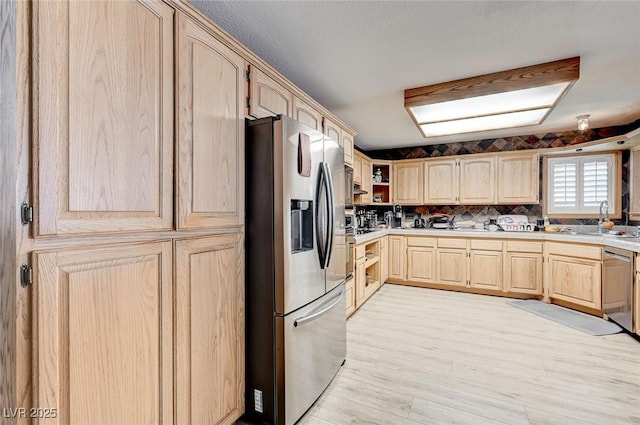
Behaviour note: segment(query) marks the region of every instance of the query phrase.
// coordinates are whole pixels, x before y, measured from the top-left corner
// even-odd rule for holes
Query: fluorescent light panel
[[[558,102],[579,77],[580,57],[575,57],[551,62],[421,87],[405,90],[404,105],[414,122],[421,131],[424,137],[431,137],[524,126],[538,125],[549,115]]]
[[[560,83],[541,87],[531,88],[463,99],[418,106],[410,108],[417,123],[421,124],[452,120],[489,115],[502,114],[509,112],[545,108],[550,108],[560,97],[567,88],[570,83]]]
[[[535,125],[539,124],[551,108],[544,108],[541,109],[500,114],[440,122],[419,125],[425,137],[431,137],[458,134],[523,126]]]

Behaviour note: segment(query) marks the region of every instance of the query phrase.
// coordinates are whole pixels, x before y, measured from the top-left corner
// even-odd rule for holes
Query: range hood
[[[354,187],[353,194],[356,195],[368,194],[368,192],[364,190],[361,189],[360,185],[356,184],[354,184]]]

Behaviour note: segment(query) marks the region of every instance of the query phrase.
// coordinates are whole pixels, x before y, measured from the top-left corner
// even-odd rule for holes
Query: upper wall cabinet
[[[322,131],[322,114],[306,103],[294,95],[293,102],[293,118],[306,125],[318,131]]]
[[[497,203],[506,204],[531,204],[538,203],[539,197],[539,158],[537,154],[525,153],[498,155],[498,175],[497,179],[498,195]]]
[[[34,39],[34,127],[34,171],[36,235],[48,235],[171,229],[173,225],[173,76],[173,9],[158,0],[134,1],[97,1],[42,1],[33,3]]]
[[[428,205],[445,205],[456,204],[458,201],[458,189],[459,185],[458,180],[458,168],[456,159],[443,159],[441,160],[428,160],[424,162],[424,203]]]
[[[354,136],[343,129],[342,132],[342,143],[344,151],[344,160],[345,164],[353,168],[354,166]]]
[[[342,129],[338,125],[334,123],[329,119],[323,116],[323,132],[326,136],[339,143],[341,147],[343,144],[342,133]]]
[[[292,116],[293,106],[293,94],[274,80],[269,77],[259,69],[253,66],[249,65],[249,73],[250,77],[249,90],[249,114],[254,117],[261,118],[280,114],[288,116]]]
[[[393,202],[403,204],[421,204],[423,200],[422,196],[423,188],[423,161],[416,161],[412,162],[393,163]]]
[[[496,200],[496,185],[495,158],[485,156],[476,158],[472,157],[459,159],[459,203],[465,205],[486,205],[495,204]]]
[[[632,220],[640,220],[640,149],[635,149],[631,151],[630,164],[630,187],[629,191],[630,195],[629,206],[629,218]]]
[[[178,17],[177,50],[178,69],[177,82],[178,109],[177,120],[178,133],[177,178],[176,184],[178,211],[177,225],[179,229],[198,228],[241,224],[243,220],[244,181],[241,163],[244,159],[244,103],[245,95],[244,62],[241,57],[225,46],[199,24],[180,13]]]

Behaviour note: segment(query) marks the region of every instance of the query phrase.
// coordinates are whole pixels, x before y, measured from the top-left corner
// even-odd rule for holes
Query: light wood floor
[[[481,425],[488,424],[531,425],[578,425],[640,424],[640,342],[625,334],[595,337],[563,326],[506,304],[508,298],[494,297],[386,284],[348,322],[348,351],[346,363],[326,391],[298,424],[305,425],[378,424],[382,425],[429,424]]]

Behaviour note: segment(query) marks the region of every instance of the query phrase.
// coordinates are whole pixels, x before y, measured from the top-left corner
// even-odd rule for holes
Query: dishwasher
[[[605,247],[604,252],[602,295],[603,311],[609,319],[615,322],[630,332],[633,332],[633,305],[634,283],[633,252],[627,250],[610,247]]]

